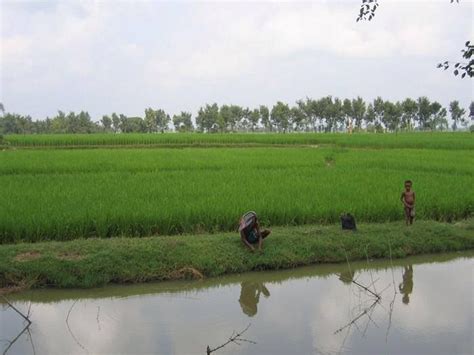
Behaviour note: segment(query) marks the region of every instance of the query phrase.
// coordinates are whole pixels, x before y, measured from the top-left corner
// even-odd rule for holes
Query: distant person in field
[[[251,211],[244,214],[241,218],[239,224],[239,230],[242,242],[252,251],[255,251],[255,246],[258,245],[258,250],[262,250],[263,240],[272,232],[267,229],[261,230],[256,213]]]
[[[406,180],[404,184],[405,188],[401,195],[401,202],[403,203],[405,212],[406,222],[407,225],[412,224],[415,216],[415,193],[412,189],[412,181],[410,180]]]

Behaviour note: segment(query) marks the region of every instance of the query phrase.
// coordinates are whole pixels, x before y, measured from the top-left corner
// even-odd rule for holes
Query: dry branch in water
[[[29,310],[27,315],[25,315],[10,303],[8,299],[3,295],[0,295],[9,306],[10,307],[16,312],[23,318],[27,321],[28,325],[32,324],[29,318],[29,314],[30,310]],[[31,304],[30,307],[31,309]]]
[[[349,281],[353,283],[367,292],[374,296],[378,302],[381,298],[381,297],[380,293],[375,292],[371,290],[367,287],[363,285],[352,279],[347,279],[344,275],[340,274],[337,274],[339,278]],[[347,253],[345,249],[343,249],[345,254],[346,259],[351,275],[352,273]],[[371,273],[372,284],[368,287],[373,286],[375,291],[375,285],[374,285],[377,280],[373,280],[372,274]],[[366,249],[367,261],[367,266],[369,261],[368,259],[367,249],[367,247]]]
[[[5,349],[2,354],[4,355],[8,354],[7,353],[10,349],[23,334],[27,331],[28,331],[31,324],[29,323],[23,328],[21,332],[19,332],[17,336],[12,340],[11,341],[7,341],[9,344]]]
[[[352,320],[342,327],[336,330],[334,333],[335,334],[339,333],[345,329],[352,326],[353,325],[357,325],[356,322],[365,315],[367,315],[369,319],[373,321],[370,317],[370,314],[378,303],[378,300],[375,300],[370,306],[366,308],[355,317]]]
[[[219,346],[215,347],[217,348],[211,349],[208,344],[206,351],[206,354],[209,355],[214,352],[224,347],[230,343],[232,342],[238,344],[236,345],[241,345],[241,342],[245,342],[253,344],[257,344],[255,343],[257,342],[243,338],[241,338],[242,334],[243,334],[248,330],[251,325],[250,323],[245,329],[238,333],[234,331],[230,337],[229,337],[228,341]]]
[[[357,322],[365,316],[368,320],[366,326],[363,332],[363,337],[370,322],[379,327],[372,318],[371,316],[377,305],[379,305],[386,310],[389,316],[386,334],[386,340],[387,342],[392,320],[393,307],[397,293],[395,285],[395,279],[393,269],[393,267],[391,243],[389,239],[389,251],[392,279],[392,284],[389,284],[380,291],[376,291],[375,284],[379,279],[374,279],[369,267],[369,271],[372,282],[370,285],[366,286],[354,280],[348,278],[341,274],[337,274],[341,280],[349,281],[356,285],[360,288],[374,297],[374,301],[367,307],[364,307],[362,311],[361,311],[346,324],[333,333],[337,334],[348,328],[348,332],[353,325],[360,331]],[[389,311],[381,304],[382,294],[393,285],[394,294],[390,304]],[[367,251],[368,245],[366,248],[366,254],[367,266],[369,266],[369,259]],[[351,270],[347,254],[344,249],[349,270]],[[373,291],[369,289],[373,287]]]
[[[79,341],[75,336],[70,327],[69,322],[69,317],[73,308],[77,302],[77,300],[75,300],[71,306],[67,314],[66,320],[66,324],[69,332],[77,344],[79,346],[88,353],[89,353],[88,349],[81,343]]]
[[[29,306],[27,315],[25,315],[14,306],[10,303],[10,302],[4,295],[0,295],[7,304],[10,307],[24,319],[27,323],[25,327],[18,334],[13,340],[9,341],[7,341],[8,345],[3,351],[3,355],[6,355],[7,353],[10,349],[21,336],[27,331],[30,334],[31,342],[32,340],[31,334],[29,328],[32,322],[29,318],[31,310],[31,302]],[[33,345],[33,351],[35,354],[35,350]]]

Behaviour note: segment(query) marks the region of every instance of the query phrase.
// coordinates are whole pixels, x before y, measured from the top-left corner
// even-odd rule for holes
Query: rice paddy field
[[[350,135],[343,133],[331,134],[311,133],[270,134],[266,133],[244,134],[201,134],[197,133],[179,134],[64,134],[34,135],[9,135],[4,138],[8,145],[15,147],[90,147],[111,146],[115,147],[168,146],[199,146],[272,145],[333,145],[351,147],[397,148],[436,149],[474,149],[474,135],[466,132],[413,132],[400,134],[381,134],[361,133]]]
[[[400,197],[405,179],[413,179],[417,200],[417,219],[452,220],[472,216],[474,202],[474,136],[467,133],[418,133],[393,135],[294,134],[290,135],[241,134],[217,135],[192,134],[134,135],[7,136],[8,148],[0,151],[0,242],[5,244],[23,241],[64,240],[88,237],[107,238],[117,236],[135,237],[184,233],[203,233],[235,230],[240,215],[247,210],[256,210],[265,226],[335,223],[342,212],[349,211],[361,222],[401,221],[404,217]],[[96,149],[60,149],[66,146],[105,145]],[[181,145],[223,143],[226,147],[181,146]],[[170,144],[172,147],[140,147],[148,144]],[[263,146],[244,146],[248,143],[255,143]],[[116,145],[122,149],[112,148],[108,145]]]

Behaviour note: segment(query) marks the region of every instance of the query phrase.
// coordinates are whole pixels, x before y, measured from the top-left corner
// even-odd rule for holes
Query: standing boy
[[[412,189],[412,181],[410,180],[406,180],[404,184],[406,190],[402,192],[401,197],[401,201],[404,205],[404,208],[406,220],[406,224],[409,225],[413,224],[413,222],[415,215],[415,193]]]

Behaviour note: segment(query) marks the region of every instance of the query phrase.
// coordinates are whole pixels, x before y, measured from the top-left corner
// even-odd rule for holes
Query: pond
[[[204,354],[209,344],[211,350],[225,343],[238,332],[248,329],[239,337],[212,354],[473,354],[473,327],[474,251],[460,253],[432,255],[393,260],[352,262],[347,264],[318,265],[282,271],[256,272],[198,281],[185,281],[113,286],[89,290],[35,290],[7,296],[12,304],[22,312],[29,313],[32,324],[26,328],[26,323],[7,303],[0,303],[0,351],[12,354]]]

